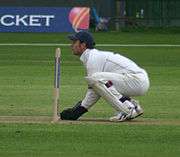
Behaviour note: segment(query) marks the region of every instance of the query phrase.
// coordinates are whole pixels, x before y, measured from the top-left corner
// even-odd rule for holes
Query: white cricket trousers
[[[128,111],[128,104],[124,104],[118,100],[123,96],[129,96],[127,97],[144,95],[147,91],[150,85],[148,76],[145,70],[141,71],[143,72],[133,73],[120,73],[100,72],[94,73],[93,75],[86,77],[87,82],[90,87],[93,87],[93,89],[88,89],[88,90],[84,99],[83,100],[81,105],[88,109],[94,105],[102,95],[117,111],[129,112]],[[104,85],[111,80],[113,87],[109,88]]]
[[[114,84],[113,85],[119,93],[125,96],[137,96],[144,95],[148,90],[150,84],[149,80],[148,75],[145,70],[142,70],[142,72],[134,73],[118,73],[102,72],[98,72],[92,75],[92,78],[96,80],[110,81]]]

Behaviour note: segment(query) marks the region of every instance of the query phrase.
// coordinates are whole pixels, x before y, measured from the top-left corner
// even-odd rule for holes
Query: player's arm
[[[84,108],[89,109],[91,107],[99,100],[100,96],[101,95],[96,94],[96,92],[90,87],[88,87],[88,89],[86,93],[86,95],[83,100],[81,104],[81,106],[86,107]]]
[[[94,92],[94,90],[90,88],[87,89],[89,90],[87,90],[85,98],[84,97],[83,101],[80,101],[72,108],[65,109],[62,113],[61,111],[60,115],[62,120],[76,120],[80,117],[85,113],[87,112],[89,108],[99,100],[100,96]]]
[[[91,87],[88,87],[88,89],[84,98],[83,101],[80,101],[72,108],[65,109],[62,113],[61,111],[60,115],[62,120],[76,120],[81,116],[88,111],[89,108],[99,100],[100,96],[97,94],[95,92]],[[97,58],[93,57],[89,59],[86,67],[87,76],[89,76],[99,71],[100,71],[99,68],[98,63],[96,64],[94,64],[94,62],[96,59]]]

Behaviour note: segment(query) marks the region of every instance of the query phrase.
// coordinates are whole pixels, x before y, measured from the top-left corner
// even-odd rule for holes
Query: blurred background
[[[0,0],[0,6],[12,7],[79,7],[77,6],[86,7],[90,7],[90,29],[93,31],[98,31],[119,30],[123,31],[128,29],[127,28],[133,29],[142,28],[160,28],[158,27],[165,28],[170,27],[176,28],[180,26],[180,0],[97,0],[40,0],[30,0],[32,1],[24,0]]]

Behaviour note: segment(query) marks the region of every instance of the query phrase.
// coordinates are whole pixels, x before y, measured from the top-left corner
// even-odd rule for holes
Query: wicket
[[[59,113],[58,114],[59,110],[59,94],[60,78],[60,64],[61,52],[60,48],[57,48],[55,54],[55,61],[54,70],[55,68],[54,73],[54,97],[53,112],[53,122],[58,122],[56,121],[60,120],[60,116],[58,115]]]

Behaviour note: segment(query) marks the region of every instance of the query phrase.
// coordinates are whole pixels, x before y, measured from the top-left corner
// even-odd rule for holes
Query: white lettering
[[[2,15],[4,16],[0,16],[0,24],[4,26],[32,26],[36,27],[43,26],[49,27],[52,19],[56,17],[53,15]]]
[[[11,26],[14,25],[14,22],[12,21],[12,22],[7,22],[7,21],[5,22],[6,19],[14,19],[14,16],[13,15],[5,15],[0,18],[0,21],[2,25],[4,25],[4,26]],[[9,21],[9,20],[8,21]]]
[[[27,24],[25,20],[28,16],[29,15],[25,15],[21,17],[20,16],[20,15],[16,15],[16,26],[19,26],[21,22],[24,26],[28,26],[28,22]]]
[[[41,26],[41,23],[39,23],[39,18],[41,18],[41,16],[39,15],[30,15],[29,21],[29,25],[32,26]]]
[[[42,18],[45,18],[46,23],[45,21],[45,26],[50,26],[50,19],[55,18],[55,16],[53,15],[42,15]]]

